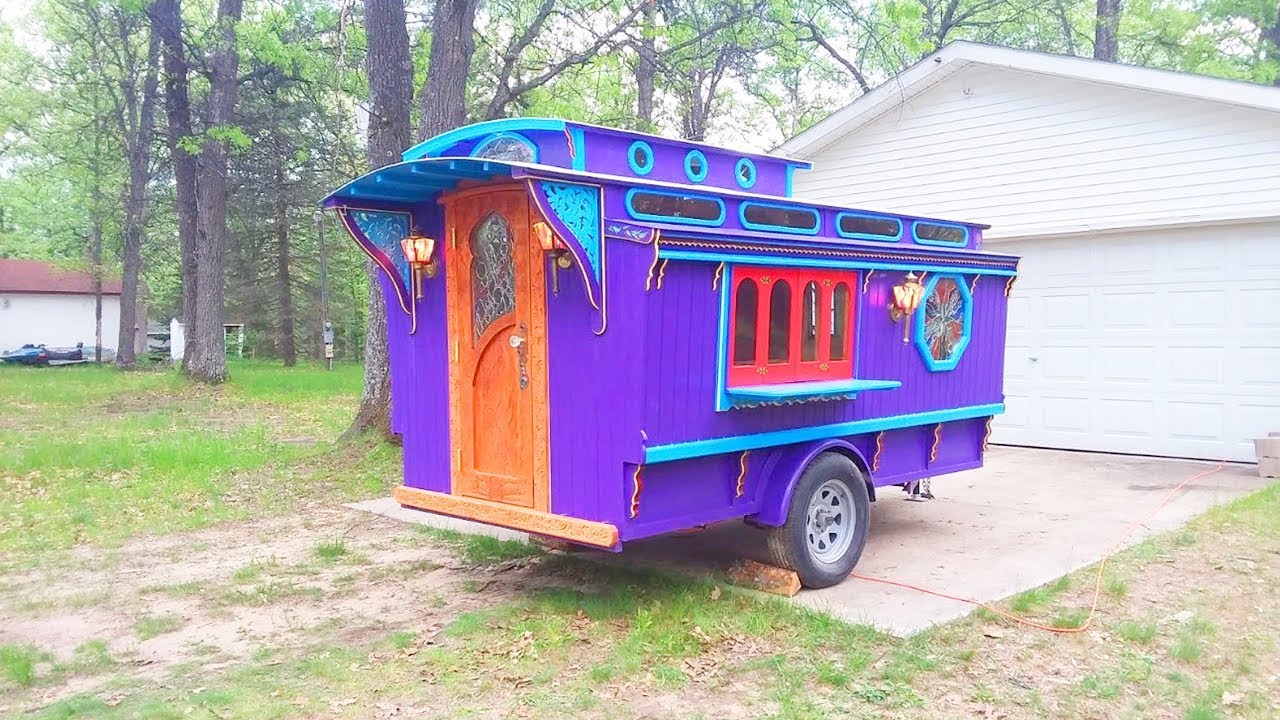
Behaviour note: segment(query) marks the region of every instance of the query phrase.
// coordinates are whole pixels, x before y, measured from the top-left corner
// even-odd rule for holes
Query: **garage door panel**
[[[1090,416],[1089,399],[1067,396],[1042,396],[1040,400],[1042,415],[1040,426],[1061,433],[1070,433],[1080,435],[1088,434],[1092,425]]]
[[[1009,339],[1005,359],[1008,414],[994,422],[993,442],[1155,455],[1253,460],[1252,438],[1280,429],[1280,224],[1254,225],[994,243],[992,249],[1025,257],[1009,308]]]
[[[1247,300],[1239,303],[1234,309],[1243,323],[1244,327],[1251,328],[1280,328],[1280,289],[1273,289],[1257,288],[1247,292]],[[1280,244],[1280,238],[1277,238],[1277,244]]]
[[[1149,438],[1155,436],[1155,409],[1151,401],[1143,399],[1112,399],[1099,400],[1101,411],[1101,429],[1104,435],[1112,437]]]
[[[1222,402],[1203,402],[1169,401],[1167,407],[1168,434],[1171,438],[1198,441],[1207,441],[1221,443],[1226,435],[1225,412]]]
[[[1168,368],[1168,379],[1172,384],[1198,386],[1204,385],[1217,386],[1223,382],[1224,357],[1226,352],[1223,348],[1201,347],[1170,347],[1162,354]]]
[[[1038,310],[1040,326],[1047,329],[1084,329],[1088,328],[1089,310],[1089,295],[1085,293],[1068,293],[1046,292],[1040,299],[1040,306]]]
[[[1240,349],[1233,360],[1240,385],[1249,388],[1276,390],[1280,388],[1280,347],[1245,347]]]
[[[1201,328],[1218,326],[1227,315],[1227,291],[1220,290],[1178,290],[1165,293],[1166,326],[1172,329],[1183,328]]]
[[[1137,328],[1153,328],[1156,315],[1156,298],[1148,292],[1142,291],[1112,289],[1100,291],[1100,297],[1104,307],[1109,309],[1101,319],[1101,328],[1108,330],[1128,331]]]
[[[1098,374],[1104,382],[1137,383],[1150,383],[1152,371],[1156,355],[1155,351],[1149,346],[1105,346],[1096,351],[1101,366]]]

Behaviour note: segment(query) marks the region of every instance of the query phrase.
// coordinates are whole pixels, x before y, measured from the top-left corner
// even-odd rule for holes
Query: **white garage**
[[[1252,438],[1280,429],[1280,89],[1156,70],[956,42],[783,145],[782,152],[815,161],[815,170],[796,176],[796,195],[875,209],[959,218],[992,224],[984,239],[988,249],[1024,257],[1012,295],[1005,366],[1007,414],[997,419],[993,441],[1010,444],[1167,456],[1253,460]]]

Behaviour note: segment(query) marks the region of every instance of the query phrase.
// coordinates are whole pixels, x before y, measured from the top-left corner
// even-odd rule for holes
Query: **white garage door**
[[[1151,455],[1252,461],[1254,456],[1251,439],[1280,429],[1280,222],[1163,231],[991,243],[989,250],[1022,255],[1021,272],[1011,298],[1005,370],[1006,414],[996,420],[992,440],[999,443]]]

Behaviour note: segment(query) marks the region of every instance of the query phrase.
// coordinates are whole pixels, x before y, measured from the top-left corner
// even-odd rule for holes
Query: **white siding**
[[[992,224],[988,239],[1245,218],[1280,217],[1280,113],[981,65],[969,65],[811,156],[815,169],[795,175],[796,196],[865,208],[939,216]]]
[[[22,293],[0,293],[0,350],[14,350],[27,343],[43,344],[53,347],[74,346],[78,341],[90,348],[95,342],[94,299],[91,295]],[[119,333],[119,296],[103,296],[103,346],[115,349]]]
[[[1131,453],[1251,461],[1255,455],[1251,440],[1280,428],[1280,222],[1021,240],[1000,247],[1024,258],[1010,300],[1005,370],[1006,413],[995,420],[993,442]]]

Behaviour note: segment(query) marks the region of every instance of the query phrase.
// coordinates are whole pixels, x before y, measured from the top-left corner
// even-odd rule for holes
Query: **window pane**
[[[959,244],[964,244],[968,238],[968,233],[964,227],[938,224],[917,222],[914,227],[915,233],[918,238],[932,241]]]
[[[849,288],[845,283],[839,283],[834,290],[833,295],[830,352],[830,361],[845,360],[848,356],[848,344]]]
[[[735,332],[732,359],[733,365],[751,365],[755,364],[756,346],[756,326],[758,314],[758,287],[753,279],[745,279],[738,285],[735,296]]]
[[[515,310],[515,272],[512,253],[514,242],[510,226],[502,215],[493,211],[474,227],[470,239],[472,256],[471,267],[471,283],[473,327],[473,341],[478,342],[485,331],[494,321]]]
[[[750,203],[743,203],[743,217],[749,224],[806,230],[815,230],[818,226],[818,215],[816,211],[806,208],[792,208]]]
[[[785,280],[777,280],[772,288],[770,301],[769,338],[768,360],[771,364],[788,362],[789,358],[790,324],[791,313],[790,309],[791,301],[791,295],[789,283]]]
[[[897,237],[901,231],[900,220],[889,218],[881,218],[852,215],[842,215],[839,219],[839,231],[844,234],[851,235],[866,235],[889,238]]]
[[[630,197],[631,212],[639,214],[675,218],[686,218],[700,221],[719,222],[722,218],[722,206],[716,200],[693,196],[637,192]]]
[[[965,313],[966,309],[964,299],[955,279],[946,277],[938,279],[932,292],[926,300],[925,307],[923,335],[931,355],[935,361],[946,361],[952,359],[964,333]]]
[[[801,362],[811,362],[817,360],[817,327],[819,290],[816,282],[810,281],[805,287],[803,296],[802,315]]]

